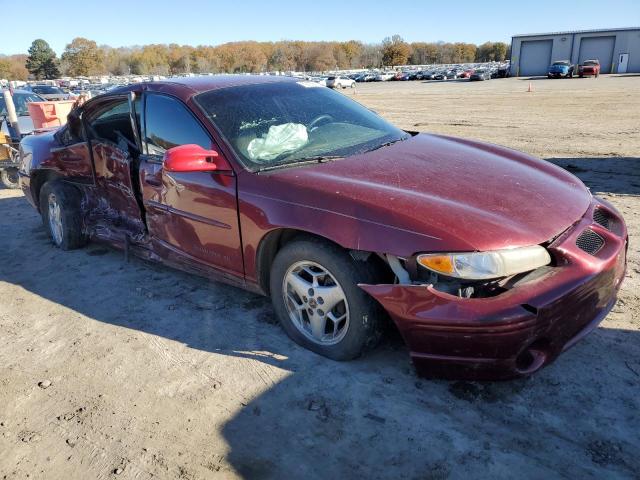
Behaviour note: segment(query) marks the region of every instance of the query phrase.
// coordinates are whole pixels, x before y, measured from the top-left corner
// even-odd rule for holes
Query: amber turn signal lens
[[[451,256],[445,255],[436,255],[430,256],[425,255],[418,258],[418,262],[423,266],[434,271],[446,274],[452,274],[454,271],[454,265]]]

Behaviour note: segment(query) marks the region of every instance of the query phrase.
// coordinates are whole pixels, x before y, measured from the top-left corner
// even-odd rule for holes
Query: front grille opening
[[[608,230],[612,230],[611,229],[612,220],[610,216],[607,212],[600,208],[596,208],[593,214],[593,218],[594,222],[595,222]]]
[[[576,241],[576,245],[582,250],[589,254],[594,255],[605,245],[605,241],[599,234],[589,229],[585,229],[578,237]]]

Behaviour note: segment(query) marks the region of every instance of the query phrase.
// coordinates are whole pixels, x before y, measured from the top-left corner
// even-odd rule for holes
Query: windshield
[[[560,62],[554,62],[553,65],[558,66],[566,66],[569,64],[566,62],[558,61]]]
[[[27,103],[31,102],[35,102],[44,101],[44,99],[35,94],[29,93],[13,93],[13,99],[17,115],[20,116],[25,116],[29,115],[27,107]],[[0,96],[0,116],[4,116],[8,114],[3,96]]]
[[[341,94],[312,82],[301,81],[253,84],[219,89],[202,93],[196,97],[196,101],[213,124],[220,130],[243,163],[252,171],[288,165],[305,161],[349,156],[378,148],[386,144],[408,138],[408,134],[390,124],[364,107]]]
[[[598,65],[598,62],[592,61],[586,61],[585,60],[584,65],[593,66]]]
[[[48,86],[32,86],[32,91],[38,94],[58,94],[63,93],[62,90],[56,87]]]

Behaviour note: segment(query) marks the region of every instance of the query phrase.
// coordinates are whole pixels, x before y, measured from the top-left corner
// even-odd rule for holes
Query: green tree
[[[410,46],[404,41],[400,35],[394,35],[390,38],[388,37],[383,40],[382,45],[382,58],[385,65],[391,66],[406,65],[411,52]]]
[[[96,75],[104,72],[103,58],[103,54],[102,50],[98,49],[96,42],[85,38],[78,37],[73,39],[71,43],[67,45],[62,55],[61,60],[67,65],[67,74],[74,76],[85,76]]]
[[[58,69],[56,54],[45,40],[41,39],[35,39],[32,43],[28,51],[29,56],[26,61],[25,65],[30,74],[32,74],[37,80],[46,79],[54,79],[59,77],[60,73]]]

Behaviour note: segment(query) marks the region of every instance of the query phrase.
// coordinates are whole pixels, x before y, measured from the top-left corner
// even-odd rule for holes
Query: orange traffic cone
[[[529,82],[529,84],[527,92],[531,93],[532,92],[534,91],[533,87],[531,82]]]

